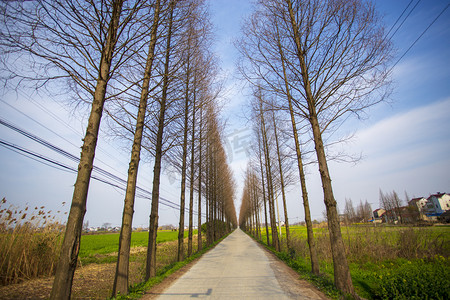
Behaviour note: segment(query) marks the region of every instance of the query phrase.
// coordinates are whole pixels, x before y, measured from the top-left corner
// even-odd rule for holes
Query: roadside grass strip
[[[386,226],[380,227],[354,226],[342,227],[343,238],[346,245],[349,264],[353,284],[359,296],[368,299],[450,299],[450,235],[450,226],[419,227]],[[327,231],[322,228],[314,228],[316,247],[318,252],[321,276],[316,276],[311,273],[311,267],[306,239],[306,227],[291,227],[292,249],[287,250],[284,244],[281,252],[276,252],[273,247],[268,246],[265,229],[261,233],[261,241],[254,239],[271,251],[280,259],[299,274],[301,278],[310,282],[330,298],[335,299],[349,298],[334,287],[334,271],[331,256]],[[283,227],[282,241],[285,241],[285,231]]]

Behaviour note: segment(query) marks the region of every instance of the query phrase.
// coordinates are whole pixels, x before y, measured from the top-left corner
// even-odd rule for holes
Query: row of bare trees
[[[399,196],[395,190],[391,192],[383,192],[380,188],[379,195],[379,201],[380,207],[384,209],[387,212],[386,217],[386,221],[394,223],[400,221],[400,223],[404,223],[404,216],[402,216],[402,209],[404,202]],[[417,213],[417,206],[408,207],[409,214],[413,213]],[[409,197],[405,191],[405,201],[407,205]]]
[[[50,299],[69,299],[80,246],[80,241],[90,179],[103,112],[107,112],[109,131],[129,142],[131,149],[113,294],[126,294],[128,290],[130,248],[135,196],[140,192],[136,187],[139,163],[143,154],[148,156],[154,163],[146,270],[146,280],[156,274],[156,243],[160,197],[161,172],[164,165],[173,165],[181,174],[179,239],[178,248],[178,260],[184,259],[184,224],[186,211],[189,219],[188,256],[193,253],[194,195],[197,194],[198,250],[202,248],[201,224],[202,215],[206,215],[208,244],[231,230],[237,223],[233,203],[234,185],[222,145],[222,127],[218,119],[217,98],[221,86],[215,82],[217,70],[214,55],[210,52],[212,36],[205,0],[155,0],[151,1],[99,0],[92,1],[44,0],[40,1],[6,1],[1,3],[2,27],[0,31],[1,64],[4,84],[18,88],[27,83],[40,91],[42,87],[51,94],[67,95],[78,107],[87,106],[89,114],[70,211]],[[186,208],[186,191],[189,190],[189,202]],[[206,205],[206,212],[202,213],[202,204]]]
[[[345,199],[345,205],[343,213],[344,220],[348,224],[356,222],[368,222],[368,220],[372,219],[373,215],[371,206],[366,199],[364,203],[361,199],[360,201],[356,208],[354,208],[353,203],[351,199]]]
[[[342,239],[336,201],[334,196],[328,162],[333,156],[328,146],[334,143],[333,134],[350,115],[360,117],[365,109],[383,100],[389,92],[389,64],[391,53],[391,45],[373,3],[362,0],[261,0],[256,2],[256,10],[243,27],[243,37],[237,45],[241,53],[240,70],[243,76],[254,88],[254,95],[257,105],[253,105],[253,113],[258,115],[257,136],[259,147],[260,169],[261,184],[259,189],[247,185],[245,191],[262,190],[262,198],[251,198],[251,191],[244,194],[239,224],[252,228],[257,227],[258,204],[269,208],[270,223],[272,231],[272,245],[277,249],[278,239],[273,212],[274,184],[273,176],[276,163],[276,144],[269,142],[268,125],[274,111],[291,125],[291,149],[295,149],[295,157],[298,168],[310,249],[312,272],[318,275],[319,267],[314,242],[304,170],[305,143],[311,140],[322,185],[334,266],[334,279],[336,287],[344,293],[355,295]],[[253,174],[255,167],[247,174]],[[275,126],[270,130],[276,132]]]

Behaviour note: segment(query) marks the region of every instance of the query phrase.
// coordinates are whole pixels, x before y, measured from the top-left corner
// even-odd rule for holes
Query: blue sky
[[[437,192],[450,192],[450,178],[447,173],[450,168],[450,72],[450,8],[438,20],[405,56],[394,69],[395,90],[389,103],[377,105],[368,112],[368,119],[363,121],[351,121],[351,128],[355,133],[355,138],[344,146],[350,152],[363,154],[363,160],[356,165],[329,163],[336,200],[342,208],[345,198],[351,198],[355,204],[362,200],[367,200],[378,208],[378,190],[389,191],[395,189],[401,196],[405,190],[411,196],[425,196]],[[245,116],[248,93],[234,70],[237,52],[232,43],[238,37],[242,19],[251,14],[251,1],[237,0],[210,0],[212,21],[216,27],[216,51],[221,60],[222,76],[226,78],[225,91],[222,98],[225,104],[222,116],[227,122],[225,146],[238,188],[235,208],[239,209],[242,184],[242,174],[248,160],[244,149],[249,145],[251,133]],[[75,174],[51,168],[4,148],[0,146],[0,197],[6,197],[8,203],[18,206],[44,206],[54,212],[58,210],[67,211],[72,196]],[[24,129],[49,141],[79,157],[82,135],[86,121],[86,116],[67,109],[56,102],[41,95],[33,95],[31,101],[24,91],[18,93],[8,93],[0,100],[0,118],[5,119]],[[120,225],[123,199],[123,192],[93,180],[90,187],[86,218],[92,226],[99,226],[105,223]],[[401,56],[449,2],[433,0],[420,2],[394,37],[397,57]],[[129,159],[128,148],[101,133],[95,164],[125,178]],[[324,208],[320,182],[315,165],[308,168],[308,183],[313,218],[321,219]],[[410,1],[375,1],[384,17],[388,28],[392,25]],[[0,138],[53,157],[56,155],[3,126],[0,126]],[[161,195],[177,203],[179,198],[179,179],[177,175],[166,171],[161,188]],[[299,186],[291,186],[289,196],[288,205],[291,222],[304,219]],[[133,226],[147,226],[150,209],[150,201],[137,198]],[[139,184],[150,190],[152,174],[152,163],[142,162],[139,173]],[[178,211],[161,205],[160,214],[160,224],[178,224]],[[60,161],[77,166],[61,157]],[[65,221],[65,216],[60,213],[60,220]],[[50,114],[58,116],[60,120]]]
[[[329,162],[335,196],[342,209],[346,198],[351,198],[355,205],[361,200],[371,202],[373,208],[378,208],[379,189],[386,191],[396,190],[402,197],[406,190],[410,196],[428,196],[431,192],[450,192],[450,179],[446,174],[450,166],[450,121],[448,117],[450,109],[450,10],[448,8],[393,69],[394,91],[388,103],[383,103],[369,110],[367,120],[349,120],[348,124],[342,127],[343,132],[352,132],[356,135],[349,143],[342,146],[348,153],[361,153],[363,158],[357,165]],[[394,61],[400,58],[437,16],[450,2],[445,1],[412,1],[404,16],[418,3],[413,11],[392,39],[397,53]],[[219,34],[225,34],[219,41],[217,48],[227,71],[233,69],[237,54],[236,50],[229,46],[229,41],[238,38],[240,21],[231,17],[248,16],[252,1],[212,1],[213,9],[224,23],[219,23]],[[251,133],[245,117],[246,107],[242,105],[247,101],[248,93],[240,81],[231,76],[228,82],[228,96],[224,114],[228,117],[229,129],[229,138],[250,144],[248,137]],[[317,166],[309,166],[307,170],[309,195],[312,203],[311,207],[313,218],[321,219],[324,208],[320,180],[317,173]],[[378,10],[384,18],[387,30],[391,27],[411,1],[375,1]],[[304,216],[299,186],[291,186],[288,199],[289,217],[296,221],[303,220]],[[237,206],[239,206],[242,179],[248,158],[238,149],[231,153],[231,164],[234,169],[239,188]]]

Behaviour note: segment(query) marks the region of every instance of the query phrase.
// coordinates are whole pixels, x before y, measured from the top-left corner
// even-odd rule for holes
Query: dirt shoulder
[[[199,257],[194,260],[188,264],[184,266],[167,277],[160,283],[154,286],[148,291],[145,292],[143,297],[140,299],[147,300],[152,300],[157,298],[159,294],[160,294],[169,287],[178,279],[191,269],[198,261],[201,257]]]
[[[323,293],[310,283],[308,281],[301,279],[298,273],[288,266],[282,261],[272,252],[259,243],[257,243],[260,248],[264,250],[269,259],[271,268],[272,268],[279,283],[283,290],[288,294],[294,299],[296,295],[301,295],[313,299],[321,299],[326,300],[330,299]]]
[[[108,264],[91,264],[77,268],[74,278],[74,283],[72,289],[72,299],[104,299],[111,296],[112,284],[114,278],[116,263],[110,263]],[[48,299],[51,292],[54,277],[47,277],[24,281],[24,282],[0,287],[0,299]],[[139,273],[140,264],[132,262],[130,268],[131,273],[135,274]],[[141,280],[137,278],[134,278],[129,281]]]

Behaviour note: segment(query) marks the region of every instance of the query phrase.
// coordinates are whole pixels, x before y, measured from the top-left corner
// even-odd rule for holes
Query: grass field
[[[359,295],[368,299],[450,299],[450,236],[450,226],[411,227],[393,226],[342,226],[341,229],[354,285]],[[320,270],[323,276],[317,277],[311,275],[310,270],[309,250],[306,238],[306,227],[302,226],[290,226],[292,251],[287,251],[285,241],[285,227],[282,228],[283,239],[281,252],[277,254],[286,263],[334,297],[341,297],[333,287],[333,266],[328,231],[327,227],[314,228],[316,248],[320,262]],[[265,245],[267,241],[264,228],[262,234],[262,241]]]
[[[110,254],[117,254],[119,242],[119,233],[112,233],[106,234],[83,235],[81,239],[81,246],[79,256],[80,261],[84,264],[89,263],[103,263],[116,261],[116,256]],[[148,241],[148,232],[132,232],[131,247],[147,247]],[[178,239],[178,231],[160,230],[157,234],[157,242],[158,244],[176,240]],[[188,235],[188,231],[184,231],[185,239]],[[194,230],[194,235],[197,235],[197,230]]]

